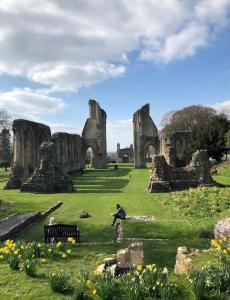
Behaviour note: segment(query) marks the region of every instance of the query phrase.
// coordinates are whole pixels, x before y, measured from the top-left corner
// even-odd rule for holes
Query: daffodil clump
[[[214,254],[218,259],[216,263],[206,266],[201,267],[203,268],[193,270],[190,274],[188,278],[193,288],[193,290],[198,300],[208,296],[211,297],[218,297],[214,299],[230,299],[230,243],[226,236],[219,240],[211,240],[211,247],[210,252]]]
[[[145,299],[149,297],[156,299],[177,299],[178,289],[176,284],[170,282],[169,278],[168,269],[166,268],[159,268],[154,264],[150,264],[144,268],[140,265],[136,267],[136,269],[129,272],[121,278],[123,284],[126,288],[126,292],[128,296],[128,299],[132,300],[139,299]]]
[[[0,262],[7,262],[11,269],[17,270],[21,267],[26,266],[31,266],[24,268],[26,270],[31,268],[35,269],[35,263],[31,260],[38,260],[42,263],[46,263],[48,259],[60,258],[64,259],[71,255],[72,251],[71,246],[77,242],[73,238],[69,238],[71,239],[66,243],[59,242],[51,244],[46,244],[38,242],[16,242],[12,240],[7,240],[2,244],[0,246]],[[24,263],[27,261],[27,264]]]
[[[211,248],[215,255],[216,256],[221,260],[224,261],[229,261],[230,264],[230,243],[226,236],[222,238],[224,239],[215,240],[211,240]]]
[[[213,187],[199,187],[195,189],[191,188],[189,190],[181,192],[176,192],[172,193],[169,199],[163,201],[163,204],[170,206],[176,205],[183,214],[198,217],[211,217],[216,215],[229,208],[230,208],[230,190],[221,188]]]

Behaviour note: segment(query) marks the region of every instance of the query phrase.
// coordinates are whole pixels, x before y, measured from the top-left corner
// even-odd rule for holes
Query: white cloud
[[[123,74],[127,67],[129,53],[135,50],[139,51],[141,59],[149,60],[158,63],[168,63],[175,60],[182,59],[195,54],[199,48],[206,46],[221,28],[228,24],[230,12],[230,0],[189,0],[185,1],[177,0],[134,0],[130,2],[126,0],[94,0],[82,1],[70,0],[66,1],[60,0],[0,0],[0,71],[12,75],[16,74],[37,82],[46,84],[56,90],[75,90],[81,87]]]
[[[109,77],[116,77],[125,72],[125,66],[116,66],[113,64],[107,64],[104,62],[98,62],[98,63],[81,66],[72,65],[60,64],[52,68],[48,65],[41,67],[37,67],[29,71],[29,77],[33,80],[41,83],[48,84],[52,85],[52,90],[73,90],[82,86],[87,86],[90,84],[96,83],[105,79]]]
[[[133,126],[132,119],[127,119],[125,120],[108,121],[107,124],[107,147],[108,151],[113,151],[116,149],[118,141],[120,143],[122,148],[124,148],[130,146],[130,144],[133,144]]]
[[[224,100],[226,101],[216,103],[213,105],[211,106],[220,113],[224,113],[226,115],[230,118],[230,100]]]
[[[0,108],[4,108],[11,114],[16,114],[21,115],[19,114],[30,116],[28,115],[33,115],[52,114],[62,110],[65,106],[65,103],[61,99],[49,96],[38,91],[27,88],[23,89],[16,89],[0,94]]]

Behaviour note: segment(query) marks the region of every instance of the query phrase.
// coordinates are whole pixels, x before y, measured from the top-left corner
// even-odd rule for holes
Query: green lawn
[[[114,212],[116,203],[120,203],[125,209],[128,215],[153,215],[157,221],[151,222],[124,222],[124,238],[144,238],[145,258],[145,263],[155,263],[161,266],[166,266],[172,271],[174,266],[177,247],[185,245],[198,248],[209,248],[209,240],[200,237],[201,231],[210,229],[221,216],[199,220],[185,217],[176,210],[161,206],[159,200],[169,196],[169,194],[149,194],[144,192],[148,182],[148,169],[137,170],[128,164],[122,164],[116,172],[111,165],[105,170],[96,170],[86,169],[83,176],[74,175],[73,179],[77,191],[73,193],[45,195],[22,193],[17,190],[4,190],[3,188],[7,175],[4,171],[0,171],[0,198],[10,203],[9,210],[0,213],[0,219],[15,212],[26,212],[43,211],[61,199],[64,205],[52,214],[58,223],[76,224],[80,226],[82,244],[75,247],[73,257],[66,260],[53,261],[42,267],[40,271],[41,275],[38,279],[31,279],[17,272],[10,271],[5,264],[0,264],[0,289],[1,299],[69,299],[68,296],[54,295],[49,288],[44,274],[53,272],[53,270],[64,270],[74,275],[79,269],[81,265],[86,264],[93,270],[96,266],[105,256],[109,256],[129,244],[131,240],[125,240],[117,245],[114,229],[111,225],[112,220],[110,214]],[[39,224],[24,234],[21,239],[28,241],[30,240],[43,241],[43,224]],[[216,180],[225,183],[230,183],[230,172],[217,175]],[[88,219],[79,219],[78,214],[79,210],[86,210],[93,216]],[[182,299],[194,299],[191,293],[185,288],[185,295]],[[181,285],[186,285],[183,280],[179,280]],[[47,224],[49,217],[42,223]],[[230,213],[225,211],[224,215]]]

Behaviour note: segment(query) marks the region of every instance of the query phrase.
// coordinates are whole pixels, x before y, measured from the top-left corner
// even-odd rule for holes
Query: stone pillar
[[[147,146],[152,145],[155,149],[156,154],[158,154],[159,148],[158,131],[156,126],[151,118],[149,114],[149,104],[147,104],[144,106],[136,112],[134,113],[133,118],[133,125],[134,147],[134,157],[135,167],[138,168],[145,168],[146,166],[146,162]]]
[[[97,169],[106,168],[107,160],[107,154],[106,131],[106,118],[107,120],[106,112],[100,108],[99,104],[94,100],[89,100],[90,119],[89,117],[86,122],[82,133],[83,143],[83,158],[86,152],[89,147],[91,147],[93,151],[93,157],[92,166]]]

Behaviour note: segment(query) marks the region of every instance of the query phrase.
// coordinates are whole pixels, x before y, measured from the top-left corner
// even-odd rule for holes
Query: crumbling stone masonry
[[[144,106],[136,112],[135,112],[133,116],[134,150],[134,157],[135,167],[138,168],[145,168],[146,166],[146,160],[148,148],[151,146],[153,146],[155,150],[155,154],[158,154],[159,148],[158,131],[156,126],[150,116],[149,111],[149,104],[147,104]]]
[[[56,147],[57,161],[63,173],[64,174],[68,174],[72,172],[80,169],[84,167],[84,163],[82,160],[82,147],[83,145],[81,136],[76,134],[72,134],[59,132],[58,133],[54,133],[51,138]]]
[[[46,193],[69,192],[73,192],[73,183],[71,179],[67,176],[63,175],[62,171],[59,164],[58,164],[55,144],[51,142],[45,142],[41,144],[40,149],[39,158],[40,156],[40,164],[38,168],[36,168],[34,172],[27,182],[22,185],[21,191],[25,192],[42,193]]]
[[[188,143],[190,138],[190,132],[188,131],[178,131],[168,134],[170,133],[161,132],[159,137],[160,145],[160,154],[164,155],[169,165],[176,166],[183,166],[187,163],[184,162],[184,155],[183,153],[184,149]]]
[[[39,148],[42,142],[46,141],[47,142],[51,141],[51,132],[49,127],[43,124],[21,119],[18,119],[13,122],[12,128],[14,136],[13,139],[13,161],[12,172],[10,178],[5,187],[9,189],[20,188],[21,184],[27,181],[27,180],[31,175],[36,167],[38,162],[39,152]]]
[[[86,120],[85,126],[82,133],[83,143],[83,152],[82,154],[84,162],[86,159],[86,152],[89,147],[93,150],[92,167],[97,169],[106,168],[107,152],[106,147],[106,120],[107,118],[106,113],[95,100],[89,100],[89,113],[90,117]]]
[[[167,163],[165,157],[162,155],[158,155],[153,158],[153,162],[150,171],[150,180],[148,188],[148,192],[168,192],[172,190],[177,190],[186,189],[190,187],[196,187],[201,185],[209,186],[213,186],[217,184],[213,179],[211,175],[211,166],[208,155],[206,150],[197,150],[193,155],[190,163],[185,167],[177,168],[172,166]]]

